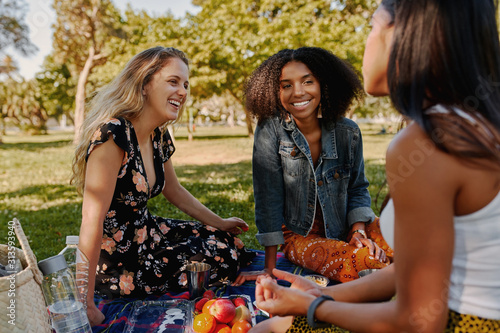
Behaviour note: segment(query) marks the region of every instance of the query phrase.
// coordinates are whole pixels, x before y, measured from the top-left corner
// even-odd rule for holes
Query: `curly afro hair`
[[[284,49],[273,55],[263,62],[252,74],[247,82],[245,92],[245,105],[248,111],[256,117],[259,123],[265,119],[276,116],[286,117],[287,113],[280,101],[280,79],[282,68],[291,61],[297,61],[306,65],[320,84],[321,90],[321,102],[322,114],[325,121],[335,122],[345,115],[354,98],[360,100],[364,95],[363,87],[358,75],[349,63],[339,58],[329,51],[318,47],[302,47],[297,49]]]

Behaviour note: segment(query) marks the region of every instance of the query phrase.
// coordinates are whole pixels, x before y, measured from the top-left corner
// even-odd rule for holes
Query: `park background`
[[[255,120],[248,116],[243,107],[245,81],[253,70],[271,55],[282,49],[315,46],[326,48],[347,61],[360,73],[365,40],[370,28],[369,23],[378,1],[272,0],[193,0],[190,7],[195,9],[182,15],[137,8],[137,3],[119,7],[109,0],[37,0],[42,3],[50,2],[55,16],[51,31],[51,48],[37,72],[31,78],[21,75],[17,53],[27,56],[38,51],[30,37],[29,26],[25,23],[26,9],[21,0],[2,0],[0,11],[0,122],[0,243],[7,243],[7,222],[16,217],[20,220],[38,261],[56,254],[65,246],[65,235],[78,234],[81,220],[81,198],[70,183],[75,133],[85,114],[85,103],[93,93],[112,79],[132,56],[143,50],[157,45],[172,46],[185,51],[191,61],[190,70],[191,98],[182,119],[173,127],[176,149],[173,160],[179,180],[197,198],[222,217],[239,216],[249,223],[251,229],[241,237],[249,248],[262,249],[255,238],[254,208],[251,160]],[[381,201],[387,192],[385,185],[385,151],[398,125],[398,119],[387,98],[366,97],[350,109],[348,116],[359,123],[363,133],[366,170],[374,210],[378,215]],[[149,207],[153,214],[175,218],[189,218],[160,196],[150,201]]]

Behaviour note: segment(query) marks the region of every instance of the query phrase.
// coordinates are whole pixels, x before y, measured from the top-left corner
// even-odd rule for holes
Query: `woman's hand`
[[[236,279],[232,284],[232,286],[239,286],[243,284],[244,282],[258,280],[256,279],[260,276],[268,276],[272,277],[272,275],[271,270],[267,269],[262,269],[264,270],[256,271],[251,271],[241,272]]]
[[[277,269],[273,269],[272,274],[278,279],[286,280],[291,283],[291,288],[300,290],[310,294],[317,297],[324,293],[321,291],[325,288],[319,286],[318,284],[299,275],[297,275],[284,271]]]
[[[104,321],[105,317],[103,313],[97,308],[94,302],[88,302],[87,305],[87,314],[90,324],[92,327],[100,324]]]
[[[245,221],[240,218],[236,217],[231,217],[229,218],[223,219],[223,222],[218,225],[218,229],[229,232],[234,235],[238,235],[249,230],[249,227]]]
[[[361,234],[357,233],[354,233],[349,243],[349,245],[355,246],[359,248],[366,247],[368,247],[369,251],[369,254],[374,257],[381,262],[385,262],[387,261],[387,257],[385,251],[382,249],[374,242],[371,239],[365,238]]]
[[[283,316],[292,315],[307,315],[307,310],[311,302],[317,297],[295,288],[286,288],[278,285],[275,280],[268,276],[261,276],[257,279],[255,295],[257,307],[273,315]]]

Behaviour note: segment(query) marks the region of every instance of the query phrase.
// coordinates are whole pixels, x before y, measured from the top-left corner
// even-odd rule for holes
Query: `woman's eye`
[[[284,85],[283,84],[282,89],[286,89],[291,87],[291,85],[287,84],[288,85]]]
[[[314,82],[310,80],[303,82],[306,84],[311,84]]]
[[[174,85],[178,84],[177,83],[177,81],[175,80],[170,80],[169,82]]]

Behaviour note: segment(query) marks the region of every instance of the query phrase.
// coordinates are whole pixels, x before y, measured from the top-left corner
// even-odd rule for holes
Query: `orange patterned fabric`
[[[315,219],[312,229],[307,236],[301,236],[283,227],[285,242],[281,249],[284,253],[286,258],[295,264],[304,267],[335,281],[344,282],[354,280],[358,278],[358,272],[365,269],[380,268],[388,266],[389,262],[383,263],[370,256],[367,247],[359,248],[352,246],[347,242],[326,238],[324,228],[322,215],[318,214]],[[388,245],[382,237],[380,229],[379,218],[377,218],[371,223],[367,224],[365,230],[368,237],[380,246],[392,261],[393,251]]]

